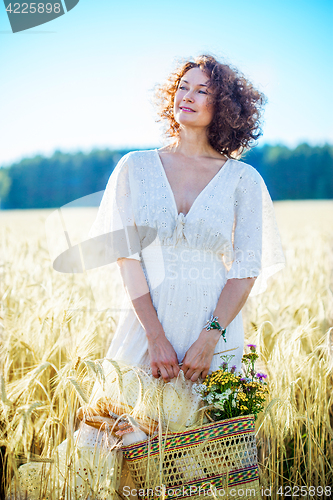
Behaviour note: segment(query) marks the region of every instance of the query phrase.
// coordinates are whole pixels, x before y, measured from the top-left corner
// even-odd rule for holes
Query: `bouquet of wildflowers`
[[[243,355],[242,361],[244,368],[244,374],[236,373],[236,366],[232,366],[229,371],[228,364],[234,356],[221,356],[223,362],[219,369],[209,374],[198,388],[198,390],[203,400],[208,403],[206,413],[211,420],[216,421],[230,418],[242,415],[258,414],[262,410],[268,391],[266,380],[267,375],[255,372],[255,362],[258,358],[255,345],[249,343],[250,352]]]

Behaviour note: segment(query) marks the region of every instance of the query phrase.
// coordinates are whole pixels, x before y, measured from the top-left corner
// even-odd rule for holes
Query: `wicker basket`
[[[237,499],[242,498],[261,499],[259,488],[259,479],[255,436],[254,415],[237,417],[207,424],[180,432],[165,434],[123,448],[123,456],[126,461],[139,498],[144,499],[155,497],[162,491],[165,500],[186,498],[199,499],[210,497]]]

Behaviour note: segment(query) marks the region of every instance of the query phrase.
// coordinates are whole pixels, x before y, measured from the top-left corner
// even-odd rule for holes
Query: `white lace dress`
[[[228,279],[257,277],[251,296],[265,291],[267,278],[284,266],[284,259],[272,203],[263,179],[253,167],[240,161],[229,159],[197,197],[187,215],[178,214],[174,196],[164,170],[158,151],[154,150],[129,152],[120,160],[109,179],[95,222],[90,232],[91,239],[103,234],[115,235],[112,240],[114,258],[127,257],[139,260],[147,280],[153,304],[166,335],[173,346],[180,363],[188,349],[198,337],[204,325],[214,310],[222,290]],[[149,365],[148,346],[145,333],[129,302],[123,309],[111,344],[105,357],[135,365]],[[243,351],[244,334],[241,313],[228,325],[226,332],[227,343],[221,338],[216,346],[215,353],[232,349],[233,362],[240,370]],[[98,432],[82,423],[80,431],[74,433],[79,448],[86,453],[92,455]],[[93,403],[101,395],[101,389],[97,383],[90,398]],[[221,363],[219,355],[214,355],[210,370],[216,370]],[[29,484],[24,480],[23,467],[21,479],[25,487],[35,483],[30,469]],[[59,446],[60,454],[65,452],[66,441]],[[33,498],[31,489],[29,498]]]
[[[187,214],[177,213],[176,203],[157,149],[129,153],[122,158],[109,179],[96,220],[90,232],[91,237],[106,233],[111,233],[125,227],[138,232],[137,241],[132,237],[128,245],[128,254],[123,256],[140,260],[150,291],[152,301],[167,337],[173,346],[180,362],[191,345],[198,337],[204,325],[214,310],[221,292],[228,279],[237,278],[258,277],[250,295],[255,295],[265,290],[267,278],[283,267],[284,259],[272,203],[263,179],[253,167],[240,161],[229,159],[198,196]],[[145,364],[149,362],[146,336],[132,309],[128,308],[123,313],[106,357],[121,360],[134,364]],[[227,326],[226,342],[221,338],[216,347],[215,352],[236,348],[234,362],[240,369],[243,347],[243,329],[241,313]],[[154,240],[147,246],[145,239],[150,233],[143,228],[152,228]],[[218,356],[214,356],[210,370],[216,369],[221,364]]]

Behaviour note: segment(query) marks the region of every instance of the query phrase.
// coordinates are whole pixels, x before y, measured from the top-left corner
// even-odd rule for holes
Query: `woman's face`
[[[175,94],[174,105],[174,115],[176,122],[184,126],[207,127],[212,121],[214,114],[214,109],[213,104],[208,101],[209,97],[207,89],[209,78],[200,68],[192,68],[184,74],[180,81],[178,88]]]

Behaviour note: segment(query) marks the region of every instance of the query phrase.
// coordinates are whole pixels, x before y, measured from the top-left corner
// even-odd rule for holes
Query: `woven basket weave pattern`
[[[251,488],[255,490],[255,497],[252,493],[251,498],[260,498],[259,491],[257,453],[255,438],[254,417],[252,415],[238,417],[208,424],[182,432],[169,434],[163,434],[161,442],[158,436],[150,440],[137,443],[123,448],[123,454],[126,461],[137,490],[146,490],[164,485],[166,489],[165,500],[187,498],[197,499],[207,497],[206,492],[211,488],[223,489],[238,488]],[[141,495],[141,498],[153,498],[148,495]]]

